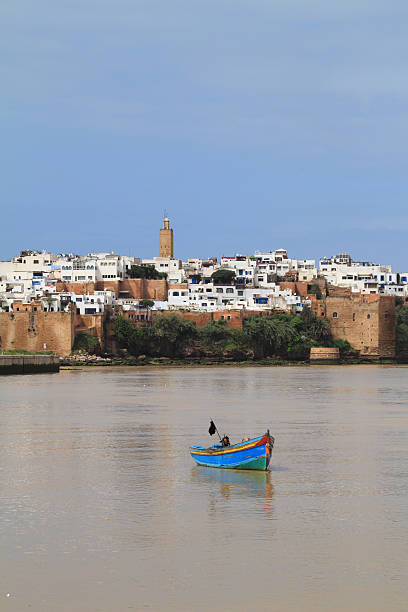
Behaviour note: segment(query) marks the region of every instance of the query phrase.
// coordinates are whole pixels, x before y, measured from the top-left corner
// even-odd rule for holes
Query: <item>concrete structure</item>
[[[159,256],[162,258],[173,258],[174,256],[173,231],[170,227],[169,219],[166,216],[164,219],[164,224],[162,229],[160,229],[159,252]]]
[[[233,310],[237,309],[256,310],[264,310],[278,309],[284,311],[301,312],[305,305],[311,306],[311,301],[294,294],[288,289],[281,290],[279,286],[273,283],[267,288],[259,288],[249,287],[245,284],[236,284],[223,285],[212,282],[196,283],[192,282],[187,285],[174,285],[169,289],[168,300],[169,309],[189,309],[204,312],[214,312],[218,310]]]
[[[54,275],[59,281],[68,282],[95,282],[107,280],[122,280],[126,278],[131,266],[140,263],[140,259],[132,257],[118,255],[112,252],[110,253],[91,253],[86,256],[61,256],[52,266]]]
[[[122,279],[124,280],[104,281],[99,281],[95,283],[78,283],[58,282],[56,287],[58,292],[73,293],[80,296],[85,294],[91,295],[99,291],[109,291],[113,293],[116,299],[127,299],[132,298],[137,300],[142,299],[150,299],[154,300],[167,301],[169,283],[165,280],[133,279]]]
[[[0,350],[6,351],[15,350],[23,350],[31,352],[52,351],[58,355],[63,356],[67,355],[71,352],[75,337],[74,322],[74,312],[18,312],[0,313]]]
[[[205,312],[200,312],[168,311],[162,312],[152,311],[152,320],[155,321],[158,317],[175,315],[186,320],[194,322],[197,328],[203,327],[203,326],[212,321],[225,321],[227,327],[231,328],[242,329],[244,319],[254,316],[268,316],[273,313],[270,311],[247,311],[241,310],[239,311],[231,311],[227,312],[223,311]]]
[[[395,358],[395,300],[394,296],[374,295],[357,295],[351,294],[350,296],[336,297],[329,297],[321,301],[320,307],[330,322],[333,337],[347,340],[353,348],[359,351],[361,356],[371,358]]]
[[[356,262],[351,259],[350,254],[343,253],[336,256],[320,260],[319,265],[319,274],[325,278],[328,284],[343,287],[348,287],[355,293],[362,292],[367,294],[374,293],[378,293],[378,284],[390,282],[396,282],[397,278],[392,272],[392,267],[388,265],[382,265],[369,262]]]
[[[299,260],[289,258],[286,249],[279,249],[275,251],[265,252],[256,251],[253,256],[256,258],[258,271],[258,282],[259,280],[259,274],[267,273],[274,274],[281,279],[291,277],[296,280],[309,282],[317,276],[317,272],[315,260],[309,259]]]
[[[310,359],[311,363],[338,363],[340,356],[338,348],[320,347],[312,347],[310,350]]]
[[[176,259],[168,257],[156,257],[152,259],[143,259],[142,262],[143,264],[152,265],[159,272],[167,274],[167,281],[170,283],[179,283],[184,282],[186,276],[182,264],[181,260]]]
[[[30,373],[53,372],[59,372],[60,360],[57,355],[0,355],[0,374],[19,374]]]

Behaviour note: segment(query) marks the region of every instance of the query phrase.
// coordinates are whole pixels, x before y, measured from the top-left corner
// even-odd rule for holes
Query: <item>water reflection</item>
[[[4,591],[12,594],[6,606],[12,612],[30,608],[34,612],[110,612],[129,609],[194,612],[296,610],[315,612],[354,610],[373,612],[406,610],[408,587],[403,571],[408,561],[408,455],[407,368],[330,368],[232,368],[157,369],[99,368],[40,376],[0,378],[0,570]],[[268,425],[276,439],[270,472],[224,470],[195,466],[188,452],[191,443],[207,443],[209,417],[234,440],[262,433]]]
[[[224,500],[231,501],[241,504],[241,513],[244,515],[247,509],[250,513],[253,509],[253,501],[259,509],[263,509],[268,517],[271,518],[272,512],[272,500],[274,493],[274,487],[271,481],[271,473],[268,471],[252,471],[220,469],[209,468],[202,466],[196,466],[191,469],[191,479],[193,483],[203,487],[209,492],[209,511],[214,514],[216,510],[216,499],[220,493]]]

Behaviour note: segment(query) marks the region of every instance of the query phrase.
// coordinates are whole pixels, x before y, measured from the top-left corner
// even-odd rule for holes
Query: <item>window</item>
[[[370,319],[371,315],[369,314],[367,314],[367,319]]]
[[[337,312],[333,312],[332,317],[334,318],[338,318],[338,316]]]
[[[243,290],[238,290],[237,292],[238,296],[243,296],[243,292],[244,294]]]
[[[232,288],[227,288],[226,291],[226,293],[233,293],[234,291],[234,289]]]
[[[216,287],[216,292],[219,293],[223,293],[223,289],[218,287],[217,289]]]
[[[173,294],[173,296],[179,296],[179,292],[178,291],[174,291]]]
[[[356,315],[354,312],[352,316],[353,321],[355,321]]]
[[[39,262],[39,260],[37,259],[35,260],[33,260],[34,265],[35,264],[38,264]]]
[[[229,314],[227,317],[228,322],[229,321],[231,320],[231,316]]]

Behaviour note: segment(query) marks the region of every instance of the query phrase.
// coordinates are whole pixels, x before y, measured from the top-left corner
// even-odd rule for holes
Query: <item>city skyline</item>
[[[346,250],[356,259],[385,260],[395,268],[408,268],[403,246],[408,225],[406,210],[407,185],[403,160],[407,157],[407,119],[405,61],[408,51],[404,25],[408,10],[405,2],[343,2],[341,6],[295,0],[290,3],[207,1],[139,3],[122,0],[115,2],[85,0],[79,5],[24,1],[2,4],[0,25],[1,43],[8,60],[2,72],[3,92],[0,107],[3,140],[1,202],[4,231],[0,257],[7,260],[17,248],[42,246],[54,250],[112,250],[152,256],[156,254],[156,228],[166,207],[176,230],[175,254],[182,259],[284,246],[297,257],[317,258]]]
[[[199,256],[194,253],[181,258],[175,251],[174,258],[185,262],[195,258],[203,260],[214,257],[216,257],[220,262],[223,257],[239,255],[251,257],[257,252],[272,252],[278,249],[285,249],[293,259],[314,259],[317,263],[322,260],[337,256],[340,253],[346,253],[350,255],[352,260],[356,262],[369,262],[382,265],[391,265],[395,271],[401,272],[406,269],[402,267],[396,268],[389,261],[383,260],[378,260],[368,257],[356,257],[355,253],[351,252],[346,249],[339,249],[335,252],[321,254],[310,257],[308,253],[293,253],[283,242],[271,246],[270,248],[262,248],[256,247],[249,251],[239,250],[224,252],[210,253],[206,256]],[[44,252],[48,252],[58,255],[66,255],[70,254],[77,256],[84,257],[94,253],[110,253],[124,256],[139,257],[141,260],[159,256],[160,248],[160,233],[163,228],[159,226],[156,230],[156,250],[148,257],[145,253],[137,252],[132,249],[110,249],[106,248],[96,249],[86,249],[82,251],[76,251],[71,248],[65,249],[52,249],[45,247],[37,247],[27,246],[16,248],[10,256],[6,257],[0,257],[0,261],[8,261],[19,255],[21,251]],[[170,220],[170,231],[174,232],[176,244],[177,244],[177,233]]]

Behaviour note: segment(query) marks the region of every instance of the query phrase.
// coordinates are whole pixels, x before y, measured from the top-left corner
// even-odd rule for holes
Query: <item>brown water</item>
[[[41,612],[202,611],[210,608],[214,611],[408,611],[408,380],[406,367],[316,367],[158,369],[98,368],[64,371],[59,374],[0,377],[0,610]],[[246,435],[261,434],[268,426],[276,439],[271,473],[236,472],[195,467],[187,451],[190,443],[209,443],[207,431],[210,417],[235,441]]]

